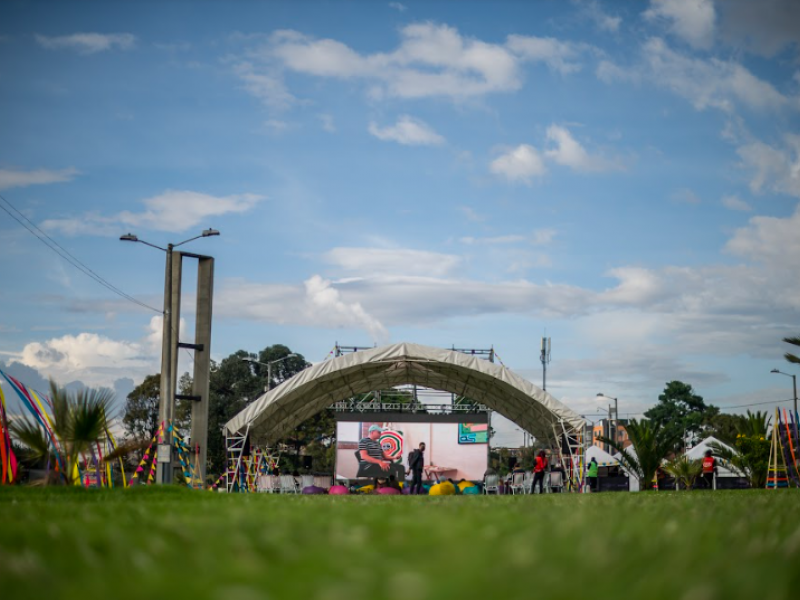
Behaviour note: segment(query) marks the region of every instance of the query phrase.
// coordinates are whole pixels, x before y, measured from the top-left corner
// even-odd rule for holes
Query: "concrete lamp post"
[[[192,445],[200,444],[198,451],[201,463],[196,467],[204,480],[206,468],[208,391],[211,318],[211,299],[213,287],[213,257],[184,253],[185,255],[199,260],[197,305],[196,341],[203,340],[194,344],[181,344],[178,338],[180,306],[182,259],[184,252],[172,253],[174,249],[194,240],[205,237],[220,236],[220,231],[206,228],[201,234],[175,244],[168,244],[165,248],[141,239],[131,233],[121,236],[120,241],[137,242],[165,252],[166,257],[163,320],[162,333],[162,352],[159,411],[159,422],[165,424],[171,422],[174,416],[175,390],[177,375],[177,353],[179,346],[195,350],[194,395],[188,398],[194,400],[192,414]],[[170,431],[164,431],[163,440],[158,452],[157,483],[172,483],[171,456],[172,436]]]
[[[777,374],[781,374],[793,378],[793,402],[794,402],[793,406],[795,414],[797,416],[798,406],[798,400],[796,380],[796,375],[792,374],[785,373],[777,369],[771,369],[771,373]]]

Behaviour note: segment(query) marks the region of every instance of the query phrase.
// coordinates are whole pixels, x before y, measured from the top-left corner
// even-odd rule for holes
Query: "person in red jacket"
[[[539,493],[543,493],[543,484],[545,472],[548,465],[545,451],[541,450],[538,454],[535,459],[533,472],[534,476],[531,488],[531,493],[532,495],[538,482],[539,488]]]
[[[708,489],[713,489],[713,479],[716,472],[716,461],[711,450],[707,450],[702,462],[702,476]]]

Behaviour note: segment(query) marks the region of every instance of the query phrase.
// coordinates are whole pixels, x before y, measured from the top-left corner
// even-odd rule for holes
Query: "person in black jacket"
[[[410,490],[410,494],[422,494],[422,475],[424,464],[424,453],[426,446],[424,442],[421,442],[417,450],[412,451],[409,455],[409,469],[412,474],[412,481]]]

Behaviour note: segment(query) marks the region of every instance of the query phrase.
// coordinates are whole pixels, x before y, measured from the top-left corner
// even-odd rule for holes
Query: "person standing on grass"
[[[597,462],[595,457],[592,457],[591,461],[587,467],[586,476],[587,485],[588,485],[591,492],[595,492],[599,491],[598,484],[598,472],[599,466]]]
[[[547,467],[546,451],[541,450],[535,458],[533,472],[533,481],[531,487],[531,494],[535,493],[537,482],[539,486],[539,494],[543,493],[543,486],[544,478]]]
[[[702,466],[702,476],[708,489],[713,489],[713,479],[717,469],[715,459],[712,450],[707,450],[703,459]]]
[[[421,442],[417,450],[412,451],[409,455],[409,469],[412,474],[412,481],[410,490],[410,494],[422,494],[422,475],[424,464],[424,453],[426,446],[424,442]]]

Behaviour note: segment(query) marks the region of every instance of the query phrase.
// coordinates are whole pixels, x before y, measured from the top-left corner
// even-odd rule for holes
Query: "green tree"
[[[708,434],[729,445],[734,445],[738,431],[738,427],[741,415],[725,413],[720,412],[708,418],[704,422],[704,428]]]
[[[264,393],[267,389],[267,373],[271,370],[273,388],[310,365],[301,354],[282,360],[293,352],[286,345],[276,344],[265,348],[256,355],[240,349],[218,363],[212,361],[210,380],[209,409],[208,469],[210,473],[221,474],[226,468],[226,457],[225,438],[221,428],[235,415]],[[269,370],[266,366],[247,362],[242,359],[252,359],[264,364],[277,360]]]
[[[600,441],[609,445],[620,453],[620,460],[625,468],[639,479],[640,490],[648,490],[658,468],[663,460],[671,453],[680,439],[680,434],[670,428],[665,427],[653,420],[640,420],[632,419],[626,427],[630,441],[636,456],[623,447],[624,442],[600,436]]]
[[[674,451],[680,449],[685,435],[690,433],[700,435],[705,431],[704,425],[720,412],[717,407],[706,405],[702,397],[694,393],[691,385],[678,381],[672,381],[667,384],[656,405],[644,413],[644,416],[651,420],[660,427],[665,428],[669,437],[676,439]]]
[[[122,421],[127,436],[138,441],[143,442],[151,440],[158,430],[159,424],[160,374],[147,375],[144,380],[127,396]]]

